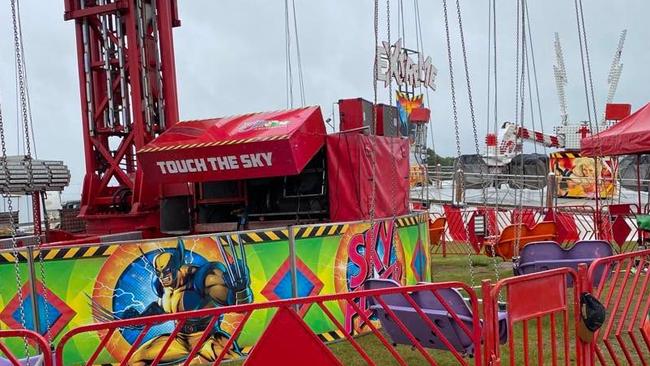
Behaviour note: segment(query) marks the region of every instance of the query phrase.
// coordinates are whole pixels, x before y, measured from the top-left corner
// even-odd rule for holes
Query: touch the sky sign
[[[138,157],[146,179],[153,184],[164,184],[248,179],[297,175],[323,146],[326,134],[320,107],[306,107],[291,110],[268,112],[181,122],[176,124],[138,151]]]
[[[263,153],[259,153],[211,157],[203,158],[195,158],[176,160],[159,161],[155,163],[160,169],[161,174],[166,174],[191,173],[212,171],[236,169],[245,168],[268,167],[272,166],[272,152],[267,152]]]
[[[435,79],[437,75],[437,69],[432,63],[431,57],[427,56],[426,58],[421,54],[418,53],[418,61],[416,64],[408,55],[406,49],[402,48],[402,40],[400,39],[392,46],[387,42],[382,42],[382,45],[377,48],[377,69],[376,79],[379,81],[384,81],[384,87],[388,87],[391,78],[395,80],[398,86],[404,86],[419,87],[423,85],[433,90],[436,90]]]

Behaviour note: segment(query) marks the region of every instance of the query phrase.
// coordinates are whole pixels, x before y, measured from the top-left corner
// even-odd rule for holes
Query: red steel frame
[[[176,0],[65,0],[65,19],[75,21],[86,170],[82,193],[81,217],[87,221],[88,233],[101,233],[134,230],[157,230],[157,191],[144,186],[142,174],[137,165],[135,153],[158,134],[178,121],[178,111],[172,28],[179,25]],[[155,8],[156,16],[148,18],[143,14]],[[122,211],[116,208],[116,203],[123,203]]]
[[[100,334],[100,343],[85,364],[92,365],[115,333],[120,327],[135,326],[143,328],[135,341],[122,360],[117,360],[122,365],[127,365],[130,359],[150,328],[154,325],[173,320],[176,324],[171,334],[176,335],[188,318],[210,317],[210,323],[197,345],[190,353],[183,365],[188,365],[195,356],[199,347],[208,336],[219,317],[227,313],[236,313],[242,316],[241,322],[237,325],[224,349],[229,349],[244,327],[253,312],[260,310],[285,309],[293,311],[305,305],[315,304],[341,333],[361,358],[369,365],[384,364],[386,360],[374,360],[362,347],[353,336],[346,331],[343,324],[333,316],[329,306],[333,303],[345,303],[353,308],[361,320],[367,324],[371,334],[382,344],[398,364],[407,365],[405,360],[386,337],[369,319],[370,313],[361,309],[357,302],[371,298],[385,310],[387,315],[391,317],[410,340],[426,364],[437,365],[435,354],[427,352],[388,306],[382,297],[391,294],[401,294],[413,307],[422,319],[422,326],[429,327],[450,349],[458,364],[482,366],[481,349],[481,329],[477,297],[474,291],[465,284],[457,282],[446,282],[370,290],[358,291],[347,293],[267,302],[208,309],[181,313],[169,314],[81,326],[66,333],[58,343],[55,354],[56,364],[63,365],[63,350],[72,337],[91,332]],[[476,358],[471,359],[463,358],[450,344],[439,327],[430,320],[410,296],[411,291],[431,291],[448,311],[452,307],[436,294],[439,289],[460,288],[469,294],[472,313],[472,329],[461,328],[473,341]],[[170,341],[166,343],[157,358],[152,362],[152,366],[158,365],[174,337],[170,337]],[[213,364],[217,365],[226,357],[223,350]],[[451,316],[459,323],[463,324],[456,314],[450,311]],[[298,346],[294,352],[302,352]],[[292,335],[286,334],[289,339]]]
[[[12,329],[8,330],[0,330],[0,354],[3,354],[12,365],[16,366],[20,366],[19,357],[13,354],[4,342],[6,339],[15,338],[22,338],[24,342],[27,342],[35,346],[39,349],[38,354],[31,355],[31,357],[37,356],[39,354],[43,356],[43,366],[52,366],[52,352],[46,339],[39,334],[33,331],[22,329]]]

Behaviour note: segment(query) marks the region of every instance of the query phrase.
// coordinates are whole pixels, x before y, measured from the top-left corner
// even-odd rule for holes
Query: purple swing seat
[[[520,251],[520,256],[515,262],[513,269],[515,275],[521,275],[539,272],[552,269],[561,268],[571,268],[577,271],[579,263],[584,263],[590,266],[595,259],[611,256],[613,255],[613,250],[608,242],[601,240],[583,240],[576,242],[570,249],[563,249],[557,242],[551,241],[545,241],[529,243]],[[603,275],[604,268],[600,267],[595,270],[594,285],[599,283]],[[573,284],[573,279],[569,276],[566,283],[570,288]]]
[[[41,354],[37,354],[32,356],[28,358],[24,358],[18,359],[19,365],[24,366],[41,366],[44,364],[43,357]],[[1,357],[0,358],[0,366],[13,366],[13,363],[8,359]],[[54,365],[54,361],[53,359],[53,363]]]
[[[410,294],[411,297],[457,352],[467,355],[474,355],[474,345],[470,337],[449,313],[435,295],[429,291],[422,291]],[[424,348],[447,350],[449,349],[436,334],[426,324],[415,309],[411,305],[401,294],[381,295],[381,298]],[[459,292],[454,289],[449,288],[436,290],[439,295],[456,314],[469,330],[473,331],[473,321],[471,309],[467,305]],[[394,344],[412,345],[412,343],[396,323],[382,307],[371,300],[370,309],[374,310],[377,317]],[[389,279],[367,279],[365,289],[376,289],[401,286],[396,282]],[[499,323],[500,341],[503,345],[507,340],[507,325],[505,312],[499,312]]]

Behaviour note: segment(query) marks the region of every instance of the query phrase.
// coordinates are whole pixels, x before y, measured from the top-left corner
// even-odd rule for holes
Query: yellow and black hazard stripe
[[[272,230],[253,232],[245,232],[237,234],[230,234],[230,237],[233,242],[238,242],[239,239],[245,244],[277,241],[288,240],[289,233],[287,229],[278,229],[276,230]],[[227,235],[220,235],[218,237],[220,244],[227,244]]]
[[[60,248],[44,249],[42,253],[42,257],[44,261],[57,260],[61,260],[96,257],[105,257],[109,256],[115,252],[120,245],[115,244],[113,245],[104,245],[96,246],[78,247]],[[4,251],[0,253],[0,264],[5,263],[11,263],[15,262],[15,257],[13,251]],[[22,250],[18,252],[18,258],[20,262],[27,262],[27,251]],[[39,258],[39,250],[34,250],[33,255],[35,259]]]
[[[199,148],[219,146],[224,146],[242,144],[257,142],[274,141],[287,139],[289,135],[284,133],[283,135],[279,135],[263,137],[257,137],[245,139],[237,139],[225,140],[201,143],[186,144],[170,145],[158,147],[146,147],[138,151],[138,153],[143,153],[165,151],[171,151],[178,150]]]
[[[425,222],[426,222],[427,218],[425,213],[424,215],[419,215],[402,217],[398,217],[397,220],[397,227],[401,227],[412,226]]]
[[[554,152],[550,154],[551,159],[552,158],[558,159],[561,158],[570,158],[572,159],[581,157],[580,153],[568,152]]]
[[[334,330],[336,331],[323,332],[325,333],[318,334],[318,337],[323,343],[327,343],[339,340],[344,338],[345,337],[343,333],[339,330]]]
[[[349,228],[349,224],[330,224],[328,225],[317,225],[311,226],[301,227],[295,232],[294,237],[297,239],[317,237],[332,236],[340,235],[346,232]]]

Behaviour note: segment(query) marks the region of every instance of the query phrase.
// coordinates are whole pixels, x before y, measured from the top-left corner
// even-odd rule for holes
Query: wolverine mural
[[[109,310],[98,300],[103,298],[95,292],[92,301],[93,314],[96,320],[102,322],[114,320],[173,313],[246,303],[252,302],[252,292],[250,288],[250,277],[243,245],[239,242],[235,246],[231,238],[227,236],[227,241],[231,254],[229,255],[221,244],[213,242],[217,248],[223,261],[208,261],[194,248],[187,250],[183,241],[179,239],[175,248],[157,248],[147,251],[138,246],[139,256],[126,267],[116,284]],[[161,360],[162,364],[174,364],[185,361],[210,325],[212,317],[186,319],[179,332],[174,335],[169,347]],[[173,324],[163,325],[152,328],[143,342],[130,359],[131,365],[148,365],[156,358],[172,335]],[[215,322],[209,335],[198,348],[197,361],[215,361],[226,345],[230,337],[229,333],[222,329],[222,317]],[[127,343],[132,343],[143,328],[122,329],[122,335]],[[226,352],[226,358],[238,357],[242,354],[236,340]],[[148,282],[149,286],[143,288],[142,282]]]

